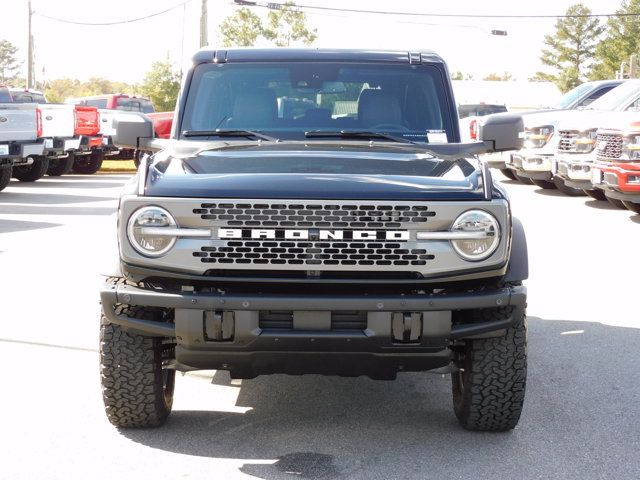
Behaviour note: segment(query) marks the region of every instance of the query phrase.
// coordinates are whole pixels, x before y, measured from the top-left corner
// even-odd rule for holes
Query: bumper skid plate
[[[376,296],[320,295],[314,296],[286,295],[228,295],[217,293],[165,293],[127,285],[105,284],[100,294],[105,317],[109,321],[145,335],[176,338],[176,369],[228,369],[234,378],[252,378],[260,374],[279,373],[299,374],[316,373],[352,376],[368,375],[374,378],[395,378],[397,371],[422,371],[447,367],[451,362],[451,351],[448,347],[451,341],[481,335],[495,335],[511,325],[525,312],[526,288],[519,286],[486,291],[451,294]],[[115,306],[124,304],[175,309],[174,323],[164,323],[130,317],[116,313]],[[513,306],[510,316],[496,320],[459,324],[454,318],[455,311]],[[273,323],[273,314],[281,321]]]

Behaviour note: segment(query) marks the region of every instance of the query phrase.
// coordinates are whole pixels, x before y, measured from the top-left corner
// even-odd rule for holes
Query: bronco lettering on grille
[[[313,240],[383,240],[410,241],[409,231],[357,230],[337,230],[315,229],[248,229],[226,228],[218,228],[218,239],[241,239],[245,238],[258,239]]]

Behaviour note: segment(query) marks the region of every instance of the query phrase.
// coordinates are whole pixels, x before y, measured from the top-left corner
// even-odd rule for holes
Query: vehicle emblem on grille
[[[0,123],[3,123],[7,121],[7,117],[0,116]]]
[[[600,150],[604,150],[606,149],[608,144],[607,141],[599,141],[597,145],[597,148]]]
[[[254,229],[232,228],[218,228],[218,239],[240,239],[244,238],[259,239],[311,240],[384,240],[407,241],[410,239],[409,231],[393,230],[386,231],[382,230],[349,230],[305,229]]]

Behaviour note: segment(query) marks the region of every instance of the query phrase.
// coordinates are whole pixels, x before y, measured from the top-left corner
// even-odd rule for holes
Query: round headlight
[[[176,241],[176,236],[163,235],[155,229],[160,228],[172,228],[176,227],[176,222],[169,212],[162,208],[154,206],[147,206],[136,210],[131,216],[128,222],[127,234],[129,241],[136,251],[143,255],[153,257],[158,257],[167,253],[174,245]]]
[[[500,239],[500,230],[499,223],[493,215],[481,210],[470,210],[460,215],[453,224],[450,231],[458,233],[461,238],[451,240],[452,245],[456,252],[464,259],[470,261],[478,261],[486,259],[497,249]]]

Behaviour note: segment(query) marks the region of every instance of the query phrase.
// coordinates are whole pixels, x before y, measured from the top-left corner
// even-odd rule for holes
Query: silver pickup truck
[[[19,164],[25,160],[30,163],[34,163],[42,157],[45,148],[44,140],[38,138],[38,120],[36,104],[17,104],[11,102],[12,98],[5,88],[5,94],[0,94],[0,98],[7,103],[0,103],[0,191],[6,187],[12,174],[16,174],[16,169],[12,171],[13,164]]]

